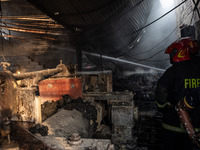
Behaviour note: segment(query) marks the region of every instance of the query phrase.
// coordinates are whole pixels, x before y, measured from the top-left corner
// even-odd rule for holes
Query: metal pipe
[[[55,31],[55,32],[50,30],[46,30],[36,29],[25,28],[19,27],[4,26],[0,25],[1,28],[13,31],[22,32],[34,33],[38,34],[42,34],[57,35],[64,35],[66,34],[59,33]]]
[[[50,69],[39,71],[25,73],[19,74],[13,74],[16,80],[19,80],[27,78],[32,78],[38,76],[44,76],[52,74],[57,73],[64,71],[63,68],[57,68],[53,69]]]

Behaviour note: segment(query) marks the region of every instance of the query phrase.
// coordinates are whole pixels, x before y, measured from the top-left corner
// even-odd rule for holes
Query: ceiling
[[[68,42],[72,45],[76,46],[76,49],[80,49],[87,54],[88,58],[97,63],[100,62],[96,57],[91,57],[90,53],[94,53],[107,56],[114,58],[121,58],[130,54],[133,52],[144,32],[144,27],[147,22],[149,16],[155,0],[82,0],[59,0],[55,1],[43,0],[1,0],[2,13],[1,18],[2,22],[1,26],[4,30],[2,35],[6,37],[20,38],[26,40],[31,37],[25,35],[24,33],[28,33],[32,35],[31,38],[40,39],[44,39],[52,41],[63,41]]]
[[[42,0],[26,0],[35,6],[44,13],[50,17],[55,20],[73,33],[77,35],[75,39],[82,48],[85,47],[85,48],[95,52],[100,51],[104,54],[113,56],[114,54],[118,57],[131,48],[135,43],[136,38],[140,32],[136,30],[141,28],[146,22],[153,1],[141,0],[84,0],[60,0],[56,1]]]
[[[59,36],[63,35],[65,31],[63,26],[59,24],[55,23],[57,22],[51,18],[37,9],[35,7],[25,0],[1,0],[1,24],[0,24],[2,29],[3,37],[8,37],[18,39],[22,39],[26,40],[28,38],[39,38],[44,39],[55,40],[55,36]]]
[[[138,38],[141,33],[141,29],[145,24],[149,15],[150,11],[152,7],[153,1],[145,0],[85,0],[60,0],[56,1],[40,0],[26,0],[44,13],[65,27],[65,28],[73,33],[72,41],[75,41],[75,45],[77,45],[77,49],[91,53],[96,53],[116,58],[117,57],[123,57],[127,53],[133,50],[137,43]],[[96,58],[88,56],[93,61],[99,62]]]

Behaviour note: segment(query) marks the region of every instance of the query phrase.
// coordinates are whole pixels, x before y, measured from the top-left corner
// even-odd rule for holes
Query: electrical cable
[[[120,9],[120,12],[116,13],[117,17],[115,17],[115,20],[120,18],[120,20],[123,24],[116,26],[117,25],[113,25],[113,28],[106,31],[106,35],[104,34],[105,32],[100,32],[97,34],[93,33],[93,34],[97,40],[97,41],[101,41],[105,43],[105,41],[107,42],[111,39],[107,37],[110,37],[115,40],[120,39],[117,41],[122,40],[123,40],[121,36],[119,38],[118,33],[117,35],[113,35],[119,32],[123,32],[126,30],[122,31],[123,30],[121,27],[130,26],[128,27],[132,26],[130,20],[130,19],[124,19],[124,15],[127,18],[127,15],[133,14],[138,15],[131,11],[134,10],[139,10],[139,8],[137,8],[140,4],[144,2],[144,0],[141,0],[135,4],[130,4],[131,1],[128,1],[126,2],[128,5],[129,6],[133,5],[133,7],[128,8],[130,9],[125,9],[125,12],[124,10],[122,11],[120,7],[119,11]],[[132,37],[130,38],[129,39],[129,40],[127,44],[132,42],[131,40],[136,37]],[[109,22],[112,22],[112,20],[109,20]],[[127,46],[125,46],[121,49],[123,49]],[[106,27],[107,25],[106,23],[106,26],[104,22],[104,24]],[[101,23],[101,27],[103,26]],[[92,34],[90,37],[92,38]],[[120,50],[115,49],[118,51]],[[114,19],[114,14],[113,17]],[[125,37],[124,39],[126,40]],[[126,31],[128,31],[127,29]],[[131,51],[130,49],[129,51]],[[101,38],[103,39],[100,39]]]
[[[198,7],[198,5],[200,1],[200,0],[198,0],[195,4],[195,0],[192,0],[195,6],[194,8],[194,12],[196,10],[199,18],[200,20],[200,13],[197,7]]]
[[[128,56],[135,60],[139,60],[136,62],[145,61],[151,62],[162,61],[160,60],[148,60],[152,58],[163,51],[165,49],[163,49],[161,50],[149,57],[144,59],[137,59],[132,57],[128,55],[125,56]],[[180,24],[182,24],[183,21],[190,15],[192,11],[179,23],[179,24],[169,35],[158,44],[153,47],[152,49],[148,50],[149,51],[153,50],[153,49],[159,45],[161,43],[167,39],[172,35],[172,33],[176,31]],[[165,60],[161,60],[163,61],[170,60],[168,59],[163,59]],[[145,52],[141,53],[139,54],[142,54],[147,53]]]
[[[150,23],[146,25],[143,27],[142,27],[139,29],[135,31],[130,34],[129,34],[125,36],[129,36],[142,30],[147,27],[156,22],[171,12],[180,6],[188,0],[184,0],[184,1],[180,3],[180,4],[176,6],[172,9],[160,17],[156,19]]]
[[[153,58],[155,56],[160,53],[164,50],[167,48],[165,48],[159,51],[153,55],[145,59],[138,59],[134,58],[129,55],[125,55],[123,56],[127,56],[135,60],[139,60],[136,62],[145,61],[151,62],[164,61],[168,60],[170,59],[158,60],[147,60]],[[160,44],[171,36],[174,31],[175,33],[176,29],[181,25],[179,24],[182,24],[185,19],[190,15],[192,11],[179,23],[178,27],[177,25],[176,28],[164,39],[152,48],[149,50],[139,54],[143,54],[152,50]]]
[[[139,5],[142,1],[143,3],[143,0],[141,1],[136,5]]]
[[[154,23],[162,18],[177,8],[187,1],[188,0],[186,0],[184,1],[169,11],[163,15],[152,22],[141,28],[131,34],[129,34],[127,35],[122,38],[121,38],[123,41],[123,38],[126,39],[124,37],[129,36],[143,29],[144,29],[150,25]],[[142,1],[143,3],[143,0],[141,1],[136,5],[139,5]],[[119,51],[121,50],[118,50],[113,47],[115,50]],[[120,56],[121,57],[124,55]],[[100,41],[99,39],[98,41]],[[126,47],[125,45],[124,47]],[[166,39],[167,39],[167,38],[166,37]],[[159,45],[159,44],[158,43],[158,45]],[[153,48],[152,47],[152,49],[153,49]],[[130,51],[129,50],[129,52],[130,52]]]
[[[57,29],[61,30],[64,29],[61,25],[57,24],[45,24],[45,26],[43,22],[43,24],[41,23],[34,23],[34,22],[30,24],[31,23],[27,24],[20,23],[18,22],[19,23],[13,22],[6,22],[8,23],[1,21],[0,22],[0,23],[5,24],[7,27],[8,24],[14,26],[18,26],[22,27],[22,26],[27,28],[36,29],[44,29],[49,28],[53,30],[59,30]]]
[[[193,18],[194,20],[194,12],[193,10],[192,16],[190,22],[189,26],[190,24],[191,26],[192,22]]]
[[[152,50],[163,42],[171,36],[183,22],[183,20],[184,22],[186,18],[193,12],[195,11],[192,11],[189,13],[188,14],[178,25],[177,27],[176,25],[176,27],[169,35],[156,45],[152,48],[151,49],[141,53],[136,54],[139,55],[140,55],[148,52]],[[165,49],[161,49],[163,50],[159,51],[153,55],[145,59],[141,59],[138,61],[146,61],[151,58],[158,54]],[[131,59],[131,56],[127,55],[124,55],[130,57]],[[132,59],[136,59],[134,58],[132,56]],[[136,56],[135,54],[134,56]]]
[[[163,42],[169,38],[177,29],[177,27],[178,29],[180,24],[182,24],[183,20],[178,26],[176,26],[174,30],[166,37],[161,41],[150,49],[144,52],[138,53],[133,55],[135,56],[143,54],[151,51],[158,46]]]
[[[49,36],[44,36],[40,37],[42,36],[37,36],[37,34],[33,34],[34,36],[35,37],[30,37],[28,38],[27,36],[23,36],[19,37],[20,36],[16,37],[11,35],[4,32],[2,33],[8,36],[5,36],[1,34],[1,37],[8,37],[13,39],[13,41],[15,41],[19,46],[19,43],[14,39],[17,39],[21,41],[30,40],[30,38],[35,39],[43,39],[53,41],[57,40],[57,38]],[[0,23],[4,24],[5,26],[6,28],[7,26],[7,24],[19,25],[21,24],[13,23],[7,23],[0,21]],[[71,34],[66,34],[68,35],[72,35],[70,36],[74,35],[70,33]],[[33,30],[36,28],[32,29]],[[72,41],[67,41],[70,42]],[[12,54],[14,54],[13,52]]]
[[[166,14],[160,17],[164,17]],[[148,26],[143,27],[143,29]],[[154,23],[155,21],[150,24]],[[184,2],[185,2],[186,0]],[[160,20],[158,19],[158,20]],[[172,11],[172,10],[171,10]],[[169,13],[169,12],[168,13]],[[157,21],[157,20],[156,21]]]
[[[128,57],[133,59],[134,60],[138,60],[136,62],[146,61],[147,62],[151,62],[164,61],[168,60],[170,59],[156,60],[148,60],[150,59],[162,52],[167,48],[167,47],[157,52],[151,56],[147,58],[143,59],[138,59],[134,58],[131,56],[127,55]]]

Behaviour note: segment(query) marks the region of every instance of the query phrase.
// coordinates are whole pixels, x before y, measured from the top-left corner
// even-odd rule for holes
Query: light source
[[[161,6],[165,9],[173,8],[172,7],[174,3],[174,0],[160,0]]]

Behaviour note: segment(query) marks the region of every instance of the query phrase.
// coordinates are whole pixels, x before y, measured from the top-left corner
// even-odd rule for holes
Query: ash
[[[61,99],[57,101],[48,101],[43,104],[42,105],[42,118],[43,122],[42,125],[47,126],[49,130],[47,134],[62,137],[69,138],[70,135],[76,132],[78,132],[80,136],[84,138],[88,138],[92,137],[92,136],[96,130],[97,126],[96,120],[97,118],[97,112],[95,107],[88,102],[84,102],[81,98],[76,99],[72,99],[69,95],[63,95],[63,99]]]

